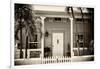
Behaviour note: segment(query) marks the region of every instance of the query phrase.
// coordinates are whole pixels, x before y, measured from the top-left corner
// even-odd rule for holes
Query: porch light
[[[49,35],[49,33],[46,29],[45,36],[46,37],[50,36]]]

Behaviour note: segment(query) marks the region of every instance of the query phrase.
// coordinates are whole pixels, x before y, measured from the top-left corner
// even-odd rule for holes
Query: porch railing
[[[51,56],[53,57],[47,57],[42,59],[42,64],[46,64],[53,63],[62,63],[71,62],[71,57],[59,56],[61,57],[56,56],[56,57]]]

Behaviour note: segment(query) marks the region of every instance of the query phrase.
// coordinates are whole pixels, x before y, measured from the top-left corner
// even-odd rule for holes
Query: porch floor
[[[59,60],[55,59],[57,60],[49,58],[45,58],[41,59],[41,58],[36,59],[38,58],[33,59],[35,58],[23,59],[15,59],[14,63],[15,61],[15,65],[26,65],[39,64],[43,64],[56,63],[61,63],[74,62],[78,62],[89,61],[93,61],[94,60],[94,56],[93,55],[89,55],[87,56],[75,56],[71,58],[59,58]]]

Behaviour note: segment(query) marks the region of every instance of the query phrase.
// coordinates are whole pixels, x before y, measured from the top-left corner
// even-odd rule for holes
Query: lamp
[[[50,36],[49,35],[49,33],[46,29],[45,36],[46,37]]]

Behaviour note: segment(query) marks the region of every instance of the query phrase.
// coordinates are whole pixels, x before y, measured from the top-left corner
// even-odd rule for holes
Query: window
[[[84,46],[84,33],[78,33],[74,35],[74,51],[73,49],[74,53],[74,56],[80,56],[84,54],[83,50]]]
[[[88,33],[83,33],[83,32],[81,32],[79,33],[79,32],[78,33],[74,33],[74,38],[73,38],[74,41],[73,41],[73,45],[74,47],[73,47],[74,56],[82,56],[82,55],[93,55],[94,52],[93,52],[93,46],[92,45],[94,45],[92,43],[93,43],[90,37],[89,37],[90,35]],[[92,44],[90,47],[90,44]],[[92,43],[91,43],[92,42]],[[92,47],[91,47],[92,46]]]
[[[54,21],[61,21],[61,18],[55,18]]]
[[[34,37],[34,40],[29,42],[29,49],[37,49],[41,48],[41,41],[39,40],[40,38],[38,34],[37,33]]]
[[[84,23],[90,23],[92,21],[88,18],[85,18],[83,19]],[[75,20],[77,21],[74,23],[83,23],[82,20],[82,18],[76,18]]]
[[[76,21],[82,21],[82,19],[77,18]]]

